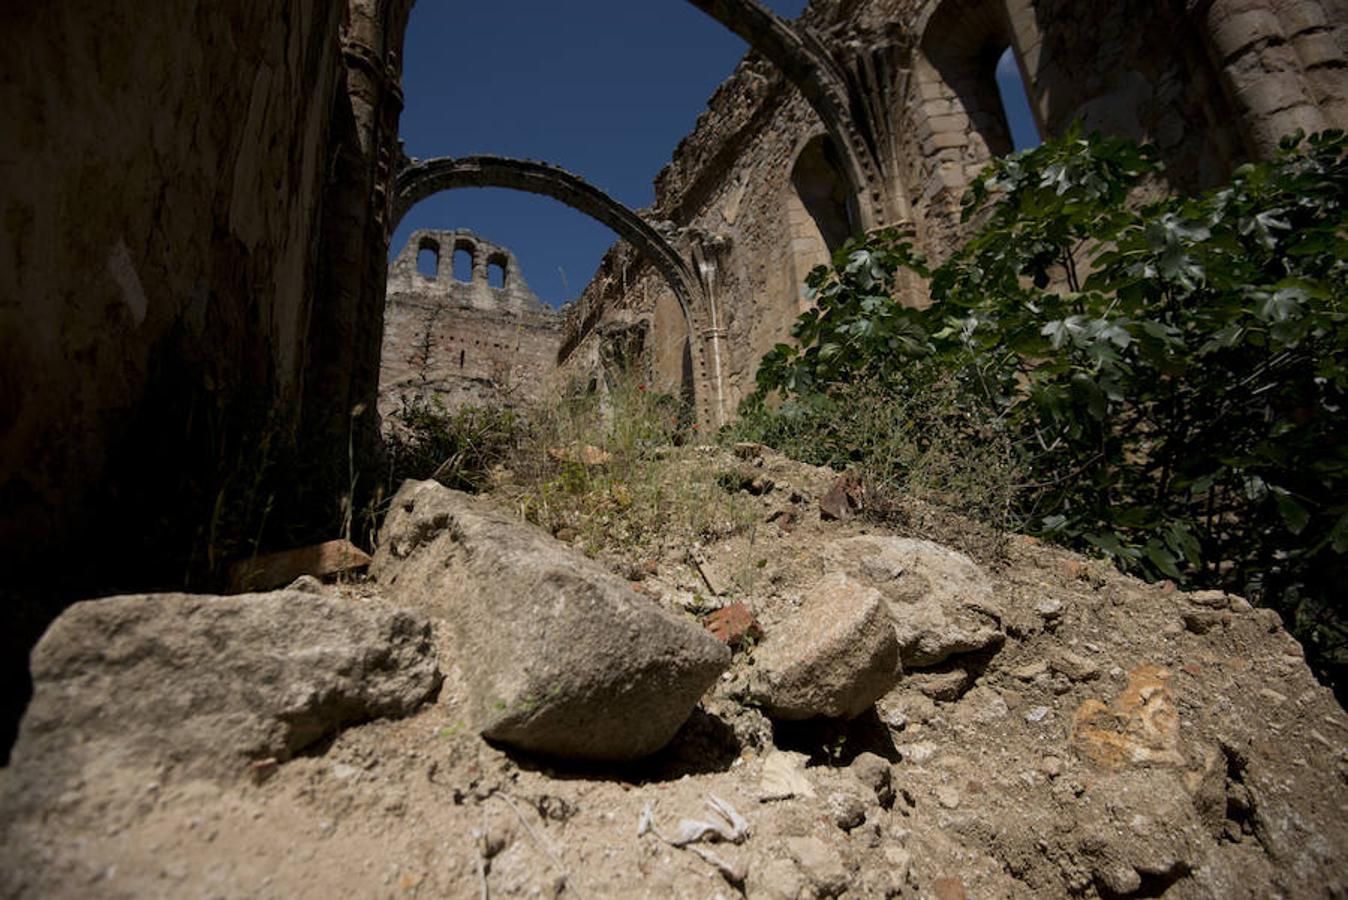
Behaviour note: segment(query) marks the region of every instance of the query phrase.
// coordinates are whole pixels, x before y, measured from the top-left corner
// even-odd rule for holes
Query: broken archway
[[[716,399],[720,396],[713,374],[721,369],[714,358],[709,362],[706,357],[720,355],[715,342],[709,355],[694,336],[715,330],[706,312],[703,286],[685,255],[657,228],[628,207],[574,173],[546,163],[493,156],[474,156],[410,161],[398,174],[394,191],[391,230],[415,204],[439,192],[465,188],[506,188],[550,197],[608,226],[652,263],[672,289],[685,315],[692,353],[694,403],[699,421],[719,424],[725,416]]]

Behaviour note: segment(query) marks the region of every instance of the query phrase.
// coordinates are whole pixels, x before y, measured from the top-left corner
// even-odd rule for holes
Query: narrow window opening
[[[504,266],[499,261],[491,260],[488,266],[488,282],[491,287],[500,289],[506,287],[506,274]]]
[[[438,247],[428,243],[421,246],[417,255],[417,270],[420,275],[429,279],[434,279],[438,277],[439,255]]]
[[[848,191],[835,148],[828,136],[820,136],[809,142],[798,157],[792,171],[792,184],[803,205],[814,222],[829,252],[837,250],[854,232]]]
[[[1010,134],[1012,146],[1015,151],[1030,149],[1039,146],[1042,142],[1032,110],[1024,80],[1013,49],[1008,46],[998,60],[996,68],[996,81],[1003,114]]]
[[[473,278],[473,256],[470,250],[461,247],[455,250],[453,261],[453,276],[455,280],[464,283],[471,283]]]
[[[459,368],[463,370],[465,363],[465,352],[467,351],[461,349],[459,356]]]

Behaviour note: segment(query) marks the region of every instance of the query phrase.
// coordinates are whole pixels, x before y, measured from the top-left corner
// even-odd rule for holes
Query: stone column
[[[1205,7],[1201,4],[1190,5],[1190,13],[1197,15],[1213,64],[1221,74],[1224,87],[1243,121],[1241,130],[1249,152],[1258,159],[1273,156],[1282,137],[1300,128],[1308,133],[1329,127],[1297,47],[1305,45],[1307,54],[1323,54],[1316,30],[1324,25],[1324,13],[1317,0],[1297,0],[1283,4],[1283,17],[1268,0],[1211,0]]]

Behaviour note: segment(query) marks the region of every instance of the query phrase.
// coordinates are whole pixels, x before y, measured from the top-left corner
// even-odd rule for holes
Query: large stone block
[[[571,758],[622,760],[649,755],[669,741],[731,659],[729,649],[697,626],[670,613],[630,589],[627,582],[538,529],[435,482],[408,481],[393,499],[373,568],[391,597],[446,622],[467,683],[474,722],[484,736],[529,751]]]
[[[185,773],[227,778],[243,775],[250,760],[285,759],[345,725],[377,717],[407,715],[432,696],[441,683],[429,625],[422,617],[374,600],[356,602],[293,591],[223,597],[181,594],[131,595],[76,603],[54,622],[32,653],[31,668],[35,689],[11,759],[24,803],[40,804],[87,769],[115,765],[174,768]]]

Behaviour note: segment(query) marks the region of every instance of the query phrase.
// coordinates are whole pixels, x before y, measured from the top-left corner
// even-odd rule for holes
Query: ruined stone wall
[[[449,409],[471,404],[486,405],[540,396],[555,369],[561,338],[561,318],[537,298],[528,286],[512,252],[466,230],[416,230],[389,268],[378,409],[385,417],[398,409],[403,398],[437,398]],[[471,255],[471,280],[461,282],[454,277],[453,255],[460,251]],[[418,271],[418,255],[425,250],[437,261],[433,277]],[[496,266],[502,285],[493,287],[489,271]]]
[[[1196,189],[1220,182],[1240,161],[1269,155],[1283,132],[1345,126],[1345,0],[1210,0],[1171,4],[1136,0],[1102,5],[1060,0],[812,0],[802,20],[859,90],[853,110],[869,127],[892,204],[887,223],[910,228],[929,256],[941,260],[963,240],[959,201],[973,175],[1012,146],[994,76],[998,58],[1009,47],[1019,65],[1041,133],[1055,136],[1079,119],[1088,128],[1153,142],[1167,165],[1166,177],[1177,189]],[[682,229],[722,239],[712,283],[716,321],[694,330],[726,414],[752,389],[758,360],[775,342],[788,340],[791,321],[807,302],[800,289],[805,274],[859,227],[858,207],[823,121],[780,71],[752,52],[710,100],[708,109],[657,178],[655,215]],[[569,364],[592,365],[595,330],[605,319],[647,317],[652,323],[650,366],[664,384],[675,383],[688,330],[663,308],[664,296],[635,257],[619,244],[582,296],[565,340]],[[913,284],[906,300],[923,303],[921,286]]]
[[[270,0],[245,6],[171,3],[153,13],[104,0],[74,4],[5,4],[0,14],[0,53],[6,73],[0,92],[0,337],[0,543],[7,570],[111,524],[94,545],[126,547],[130,523],[150,518],[144,542],[185,526],[192,512],[172,502],[206,487],[214,473],[246,452],[236,444],[252,424],[291,431],[299,409],[332,98],[340,72],[341,5],[323,0]]]

